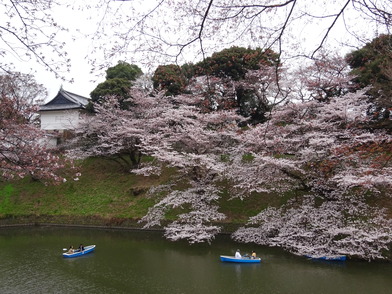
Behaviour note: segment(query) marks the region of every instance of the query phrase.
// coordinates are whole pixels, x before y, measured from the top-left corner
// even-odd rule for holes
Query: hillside
[[[137,222],[157,200],[153,196],[148,195],[148,189],[152,186],[169,182],[174,170],[167,169],[160,177],[156,176],[149,177],[139,176],[124,172],[121,167],[112,161],[90,158],[80,163],[81,175],[77,181],[70,180],[59,185],[47,186],[40,182],[27,178],[20,180],[0,183],[0,218],[2,223],[58,223],[82,225],[129,226],[140,226]],[[269,195],[263,195],[263,197],[253,197],[244,200],[236,199],[228,200],[228,195],[224,195],[220,201],[224,202],[222,206],[223,212],[229,217],[225,220],[227,229],[232,225],[237,226],[244,223],[248,217],[256,214],[262,208],[272,205],[278,205],[285,202],[290,195],[283,196]]]

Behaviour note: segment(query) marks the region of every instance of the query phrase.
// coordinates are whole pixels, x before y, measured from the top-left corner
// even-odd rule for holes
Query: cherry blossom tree
[[[112,42],[115,46],[104,49],[105,60],[109,60],[119,54],[125,54],[129,56],[143,56],[142,60],[149,64],[157,60],[165,59],[167,63],[182,63],[194,57],[199,60],[217,50],[234,45],[247,45],[253,47],[271,48],[283,57],[297,57],[302,55],[313,57],[322,48],[338,40],[338,44],[354,46],[365,38],[371,39],[380,32],[389,32],[391,27],[391,1],[348,0],[344,1],[333,0],[328,2],[287,0],[288,1],[270,0],[261,2],[254,0],[242,1],[214,0],[190,1],[164,0],[150,1],[148,6],[144,1],[105,0],[108,17],[101,22],[102,30],[98,30],[94,40],[100,45],[103,39],[101,33],[107,25],[117,29]],[[110,18],[114,13],[117,18]]]
[[[230,136],[229,145],[223,150],[205,154],[208,158],[212,158],[217,154],[225,154],[225,162],[219,164],[215,163],[213,168],[222,167],[218,173],[232,183],[231,196],[244,198],[256,193],[274,193],[278,195],[296,190],[301,191],[302,197],[295,197],[280,208],[270,208],[251,218],[248,225],[233,234],[235,240],[273,246],[280,246],[296,254],[305,255],[323,255],[346,254],[364,259],[384,258],[383,251],[390,248],[392,240],[392,221],[388,219],[386,209],[368,204],[379,195],[386,198],[392,186],[391,169],[391,137],[385,131],[374,131],[369,126],[369,118],[366,113],[368,106],[365,90],[357,92],[349,92],[342,96],[329,96],[327,101],[323,99],[316,99],[300,103],[289,103],[273,109],[266,122],[235,133]],[[154,142],[164,142],[168,138],[178,143],[179,134],[173,137],[159,134],[159,139],[148,140],[146,145],[160,161],[169,162],[181,170],[185,171],[183,162],[178,159],[189,154],[182,148],[180,158],[172,148],[172,144],[154,146]],[[198,226],[196,230],[181,218],[167,228],[167,237],[174,240],[186,237],[193,242],[201,240],[205,233],[212,235],[217,232],[216,228],[212,231]],[[144,219],[151,224],[158,224],[169,207],[182,207],[185,202],[183,194],[175,191],[155,206]],[[208,168],[200,174],[210,176]],[[340,82],[335,82],[334,86],[342,86]],[[219,193],[210,196],[215,200]],[[207,182],[203,181],[204,188],[208,187]]]
[[[236,240],[274,246],[280,246],[296,254],[307,255],[347,254],[367,259],[383,258],[382,251],[388,249],[392,241],[391,221],[383,208],[369,205],[370,200],[382,195],[386,198],[392,186],[391,169],[391,137],[385,131],[374,131],[367,128],[369,119],[365,112],[369,105],[363,91],[333,98],[327,103],[313,100],[308,102],[286,105],[272,112],[268,124],[257,125],[244,133],[240,150],[228,175],[234,183],[232,194],[244,198],[251,192],[274,192],[279,194],[296,189],[307,195],[301,198],[295,197],[282,207],[266,209],[249,221],[249,227],[240,228],[233,236]]]
[[[46,149],[42,144],[42,139],[44,135],[34,121],[38,109],[36,104],[31,103],[41,96],[46,90],[40,85],[33,82],[32,76],[19,74],[0,76],[0,167],[1,177],[6,179],[30,176],[34,179],[46,182],[60,182],[64,179],[58,173],[64,166],[66,162],[62,160],[59,156]]]
[[[203,97],[190,95],[181,95],[173,98],[174,104],[154,120],[154,132],[148,136],[142,138],[141,146],[146,153],[151,155],[159,161],[170,167],[175,167],[179,175],[178,183],[161,201],[156,204],[142,220],[146,222],[147,227],[158,224],[164,219],[165,212],[169,209],[175,209],[182,208],[185,212],[178,215],[176,219],[166,227],[166,237],[172,240],[187,239],[192,242],[210,241],[221,229],[215,223],[225,218],[225,214],[219,213],[217,200],[221,197],[222,190],[218,183],[224,179],[226,165],[225,156],[237,142],[238,123],[242,119],[232,111],[224,110],[212,112],[203,112],[198,106]],[[134,171],[139,173],[144,171],[143,167],[140,171]]]
[[[27,120],[32,121],[34,120],[35,113],[31,111],[32,106],[38,104],[43,101],[43,100],[47,94],[46,89],[42,85],[37,83],[32,75],[15,72],[9,74],[5,74],[0,76],[0,86],[1,84],[0,92],[2,97],[6,97],[14,102],[13,110],[13,114],[10,113],[10,116],[20,113],[19,114],[24,115]]]
[[[122,109],[116,96],[109,97],[101,103],[94,103],[95,115],[87,114],[76,132],[77,137],[74,143],[77,144],[69,152],[69,157],[84,158],[92,156],[98,156],[114,160],[123,165],[126,170],[134,169],[139,167],[143,154],[143,148],[141,148],[141,140],[150,134],[153,135],[159,130],[160,116],[168,110],[176,107],[172,99],[165,96],[164,92],[157,92],[154,94],[150,92],[150,87],[144,89],[132,87],[129,93],[130,98],[125,101],[130,105],[130,109]]]
[[[135,119],[138,114],[134,111],[128,111],[121,108],[119,99],[114,96],[109,96],[101,103],[95,103],[94,108],[95,114],[85,114],[84,117],[75,133],[76,138],[70,141],[68,155],[71,158],[84,158],[97,156],[113,160],[122,166],[126,170],[137,167],[141,160],[142,154],[137,145],[143,129],[140,126],[141,120]]]
[[[390,138],[384,131],[372,131],[365,127],[369,120],[366,114],[367,101],[363,91],[354,93],[349,93],[342,97],[335,98],[329,103],[314,101],[303,103],[285,105],[271,113],[271,117],[268,123],[255,127],[244,133],[243,138],[243,149],[255,159],[249,163],[260,160],[259,165],[265,160],[265,164],[281,164],[287,168],[280,169],[286,177],[297,178],[297,183],[304,188],[313,186],[313,178],[318,178],[318,183],[330,183],[332,187],[338,186],[345,190],[360,185],[364,185],[368,188],[377,186],[378,181],[383,182],[384,177],[371,177],[371,175],[389,175],[389,160],[382,164],[388,154]],[[309,170],[300,169],[298,163],[305,163]],[[257,181],[248,187],[258,190]],[[367,157],[361,156],[367,152],[373,152],[372,156]],[[243,160],[242,158],[238,158],[239,166]],[[389,176],[384,183],[389,185]],[[257,178],[262,174],[255,174],[253,178]],[[273,177],[267,180],[272,184]],[[380,149],[374,148],[374,144],[380,147]],[[277,186],[281,191],[284,186]],[[264,172],[260,168],[258,172]],[[249,178],[248,182],[254,180]],[[327,193],[329,189],[325,188]]]
[[[15,56],[24,61],[28,60],[32,60],[36,61],[47,69],[59,76],[61,72],[65,72],[70,66],[70,61],[66,51],[64,50],[65,42],[55,37],[58,33],[66,31],[53,16],[53,8],[57,7],[61,4],[54,0],[4,0],[0,5],[0,10],[2,17],[0,21],[0,34],[1,38],[0,43],[0,69],[8,72],[12,69],[12,65],[8,62],[6,57]]]
[[[354,91],[357,87],[351,81],[353,77],[349,75],[350,69],[346,59],[336,53],[327,52],[326,50],[320,50],[320,53],[313,59],[296,69],[294,69],[294,72],[297,82],[294,86],[297,95],[297,99],[304,100],[315,100],[327,102],[331,98],[343,95],[350,91]]]
[[[271,65],[267,65],[259,64],[258,69],[245,71],[243,79],[235,80],[229,77],[205,76],[192,77],[186,90],[194,94],[205,96],[202,106],[210,111],[225,109],[235,109],[241,115],[246,118],[246,123],[255,124],[265,122],[269,113],[275,106],[292,99],[292,91],[289,85],[287,71],[282,68],[277,68]]]
[[[200,106],[205,97],[194,95],[166,96],[161,92],[154,94],[134,89],[131,93],[131,103],[133,107],[129,110],[121,110],[116,99],[109,100],[107,105],[97,105],[97,113],[94,117],[90,117],[80,131],[80,147],[69,151],[70,155],[78,157],[96,156],[117,157],[125,153],[136,152],[140,155],[149,155],[155,159],[151,162],[139,162],[132,166],[131,172],[147,176],[154,174],[160,174],[163,166],[176,168],[178,177],[173,179],[169,189],[164,190],[164,197],[157,202],[142,220],[147,227],[160,224],[165,218],[165,213],[170,210],[182,210],[169,225],[165,227],[167,238],[172,240],[187,239],[191,242],[199,242],[212,239],[221,229],[215,223],[226,217],[218,211],[217,201],[220,197],[220,190],[216,182],[224,179],[225,162],[224,156],[236,141],[237,122],[242,118],[232,111],[225,110],[214,112],[204,112]],[[163,187],[153,187],[160,191]],[[89,143],[91,138],[91,143],[83,144],[86,139]]]
[[[392,227],[387,210],[375,204],[378,197],[387,197],[392,187],[391,153],[392,139],[386,131],[371,129],[366,111],[369,107],[365,89],[340,96],[297,102],[288,102],[274,108],[268,113],[267,122],[244,128],[239,127],[243,118],[231,110],[223,109],[212,110],[204,107],[205,96],[196,94],[170,96],[133,89],[131,96],[133,108],[127,111],[120,109],[114,100],[97,114],[96,119],[101,123],[87,123],[97,128],[85,138],[92,136],[95,146],[80,147],[79,151],[86,156],[95,155],[115,155],[131,142],[130,146],[142,154],[151,156],[154,160],[145,162],[140,161],[131,169],[133,173],[146,176],[162,173],[162,167],[175,168],[176,176],[163,186],[153,187],[148,193],[157,200],[142,220],[147,227],[164,225],[166,237],[171,240],[187,239],[191,243],[212,240],[220,230],[219,223],[226,217],[220,210],[223,182],[228,183],[230,197],[261,197],[265,192],[276,196],[293,194],[289,201],[280,207],[270,207],[251,217],[248,224],[233,234],[235,240],[273,246],[280,246],[296,254],[309,255],[346,254],[364,259],[384,258],[383,252],[392,245]]]
[[[392,241],[391,220],[387,218],[385,210],[375,208],[365,204],[363,199],[340,197],[334,201],[323,201],[319,205],[320,198],[308,194],[300,204],[292,201],[278,208],[270,207],[248,220],[250,226],[241,228],[232,235],[234,239],[241,242],[251,242],[262,245],[278,246],[296,254],[315,257],[345,255],[369,260],[376,259],[384,259],[383,251],[388,251]]]

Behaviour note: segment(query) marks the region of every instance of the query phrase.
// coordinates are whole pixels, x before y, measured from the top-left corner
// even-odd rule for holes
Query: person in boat
[[[242,258],[241,253],[240,255],[240,251],[238,248],[235,254],[235,258],[239,259]]]
[[[69,249],[67,253],[71,253],[70,254],[74,253],[74,249],[72,245],[69,247]]]
[[[252,259],[256,259],[256,252],[254,251],[252,251],[251,257]]]
[[[81,243],[78,249],[80,251],[84,251],[84,247]]]

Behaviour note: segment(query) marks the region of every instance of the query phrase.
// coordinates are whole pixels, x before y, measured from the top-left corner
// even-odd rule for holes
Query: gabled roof
[[[61,87],[57,95],[51,100],[49,102],[45,104],[40,106],[40,111],[66,110],[75,109],[85,109],[90,100],[89,98],[85,97],[66,91],[62,88]]]

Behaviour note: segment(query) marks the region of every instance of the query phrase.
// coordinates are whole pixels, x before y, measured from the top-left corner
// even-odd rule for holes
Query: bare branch
[[[340,11],[336,16],[332,23],[327,30],[327,31],[324,36],[320,44],[313,52],[311,56],[312,59],[318,50],[319,51],[323,46],[323,45],[327,38],[330,32],[335,25],[340,16],[341,16],[348,5],[351,1],[352,0],[348,0],[341,10]]]

